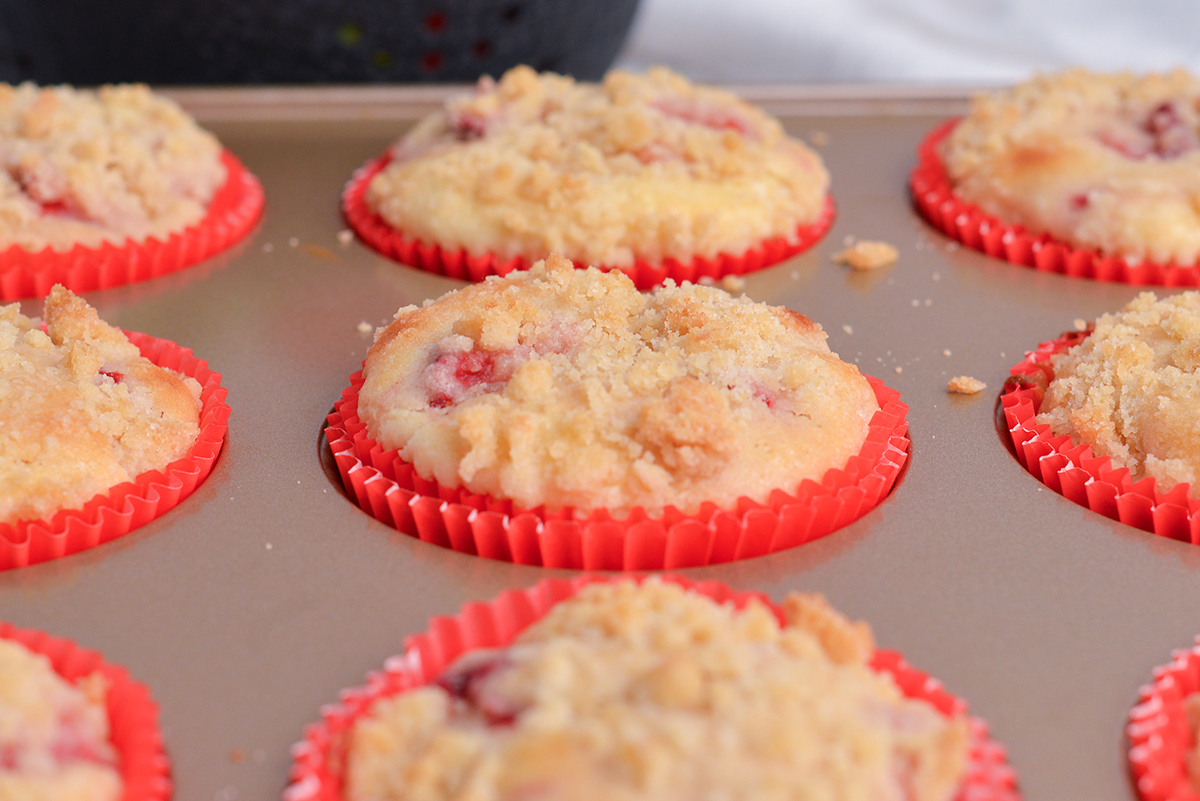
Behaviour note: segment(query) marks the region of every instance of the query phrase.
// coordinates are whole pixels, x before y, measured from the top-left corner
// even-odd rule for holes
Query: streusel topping
[[[949,801],[959,784],[966,762],[967,725],[964,716],[945,718],[925,702],[905,699],[892,681],[866,666],[874,648],[868,627],[841,618],[820,596],[794,594],[785,601],[783,621],[753,600],[739,611],[673,585],[650,580],[639,586],[627,581],[593,585],[554,607],[507,648],[469,652],[430,685],[382,700],[354,727],[348,748],[347,801],[468,798],[483,801],[533,798],[710,801],[726,799],[861,801]]]
[[[1052,359],[1055,377],[1048,387],[1037,422],[1049,425],[1056,436],[1067,435],[1091,445],[1094,453],[1111,457],[1115,467],[1127,467],[1135,480],[1151,475],[1164,492],[1179,483],[1190,483],[1192,497],[1200,497],[1200,333],[1200,292],[1190,291],[1158,300],[1153,293],[1143,292],[1119,313],[1104,315],[1097,320],[1094,332],[1079,344]]]
[[[804,479],[820,480],[829,468],[842,467],[861,448],[878,405],[870,385],[857,369],[829,351],[822,328],[801,314],[730,296],[719,288],[671,284],[643,295],[623,273],[575,269],[564,258],[553,256],[529,270],[460,289],[422,307],[405,307],[377,338],[366,359],[358,410],[370,433],[385,449],[398,448],[423,477],[514,501],[520,507],[573,508],[580,513],[603,507],[619,516],[638,506],[653,514],[668,505],[693,514],[705,500],[730,509],[741,495],[763,503],[774,488],[793,493]]]
[[[18,303],[0,307],[0,524],[47,518],[59,509],[80,507],[92,497],[149,470],[161,469],[187,453],[199,435],[200,386],[196,381],[152,364],[120,331],[100,321],[94,309],[68,290],[56,285],[45,303],[46,332],[20,313]]]
[[[742,253],[763,240],[780,236],[795,242],[797,227],[817,221],[823,211],[830,179],[818,155],[785,133],[777,120],[725,91],[694,85],[664,68],[639,76],[613,70],[601,84],[582,84],[562,76],[517,66],[496,82],[484,78],[473,95],[450,101],[443,110],[422,121],[391,149],[392,163],[372,180],[365,197],[369,207],[409,237],[477,254],[493,253],[503,258],[522,256],[531,262],[555,250],[580,263],[627,268],[639,257],[651,261]]]
[[[1035,234],[1044,232],[1074,245],[1140,261],[1191,265],[1200,261],[1200,82],[1182,69],[1168,74],[1100,74],[1078,69],[1059,74],[1038,76],[1007,91],[976,97],[969,113],[943,143],[942,155],[955,193],[1006,223],[1023,225]]]
[[[104,242],[142,241],[152,236],[162,239],[202,219],[213,196],[225,180],[226,172],[220,161],[221,148],[215,137],[200,128],[178,105],[140,85],[105,86],[97,90],[78,90],[68,86],[40,88],[28,83],[15,86],[0,83],[0,249],[15,244],[31,251],[51,247],[62,251],[76,245],[96,246]]]
[[[109,740],[109,726],[104,700],[104,686],[100,677],[89,677],[76,686],[56,674],[47,658],[8,640],[0,639],[0,798],[27,801],[114,801],[121,796],[122,782],[118,773],[116,754]]]

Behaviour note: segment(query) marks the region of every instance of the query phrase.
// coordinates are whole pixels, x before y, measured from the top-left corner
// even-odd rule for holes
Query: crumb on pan
[[[352,232],[348,229],[341,229],[336,236],[337,240],[341,246],[348,247],[353,242],[354,236]]]
[[[810,132],[808,139],[811,145],[815,147],[823,147],[829,144],[830,140],[830,136],[827,132],[820,130],[814,130]]]
[[[979,380],[969,376],[957,376],[950,379],[947,385],[947,391],[952,393],[969,395],[978,393],[986,388],[986,384]]]
[[[357,330],[360,334],[367,335],[373,333],[374,327],[368,321],[360,321],[357,326]]]
[[[846,264],[856,270],[872,270],[891,265],[898,260],[898,251],[893,245],[881,241],[861,240],[854,243],[843,250],[833,255],[833,261],[840,264]]]

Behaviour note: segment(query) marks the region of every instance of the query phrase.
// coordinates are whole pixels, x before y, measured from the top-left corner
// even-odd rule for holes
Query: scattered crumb
[[[931,298],[926,298],[923,304],[927,307],[931,306],[933,302]]]
[[[745,285],[745,279],[737,275],[727,275],[721,279],[719,284],[722,289],[732,294],[744,291]]]
[[[950,241],[946,246],[946,250],[952,252],[958,250],[960,246],[957,242]]]
[[[253,751],[251,757],[253,761],[257,763],[261,763],[265,762],[266,758],[266,753],[264,749],[259,748]]]
[[[949,357],[953,354],[952,353],[950,349],[944,349],[942,353],[944,357]]]
[[[265,253],[269,253],[273,251],[274,247],[273,243],[268,242],[263,245],[262,250]]]
[[[903,368],[901,366],[897,366],[896,368],[895,366],[895,371],[897,374],[901,374],[903,372]]]
[[[873,270],[894,264],[898,258],[898,250],[891,244],[880,241],[862,240],[848,245],[846,249],[833,255],[833,261],[842,264],[847,264],[855,270]]]
[[[302,249],[307,254],[319,259],[330,261],[340,261],[339,257],[329,249],[319,245],[313,244],[305,244]]]
[[[244,751],[240,749],[233,749],[229,755],[229,760],[234,763],[240,763],[245,759],[246,755]]]
[[[847,324],[842,326],[843,331],[848,335],[853,335],[853,327]]]
[[[809,142],[815,147],[823,147],[829,144],[830,140],[829,134],[821,130],[814,130],[809,133]]]
[[[842,241],[843,247],[849,248],[853,244],[855,240],[852,235],[845,235]]]
[[[298,247],[300,243],[298,237],[291,237],[288,241],[288,245],[293,248]]]
[[[353,232],[348,229],[341,229],[336,236],[337,240],[341,246],[346,247],[352,243],[354,238]]]
[[[1076,318],[1073,322],[1074,327],[1076,331],[1085,331],[1087,328],[1087,321],[1080,318]]]
[[[936,282],[940,281],[941,276],[939,272],[935,272],[931,274],[931,279]]]
[[[799,280],[800,276],[800,275],[799,271],[793,270],[790,275],[793,280]]]
[[[913,299],[911,302],[912,307],[916,308],[920,306],[920,300],[918,299]]]
[[[356,327],[358,332],[363,335],[370,335],[375,328],[368,321],[361,321]]]
[[[972,377],[966,376],[957,376],[950,379],[947,385],[947,391],[952,393],[963,394],[975,394],[986,388],[986,384]]]
[[[273,548],[273,544],[269,542],[265,544],[265,549],[268,550],[272,550]]]

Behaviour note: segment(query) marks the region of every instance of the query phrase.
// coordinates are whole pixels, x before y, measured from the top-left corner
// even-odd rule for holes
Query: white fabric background
[[[980,84],[1010,83],[1027,77],[1035,70],[1052,71],[1079,64],[1097,70],[1132,69],[1143,71],[1185,66],[1200,76],[1200,3],[1196,0],[1148,0],[1139,3],[1110,0],[642,0],[634,26],[616,66],[640,70],[652,64],[664,64],[698,81],[734,83],[837,82]]]

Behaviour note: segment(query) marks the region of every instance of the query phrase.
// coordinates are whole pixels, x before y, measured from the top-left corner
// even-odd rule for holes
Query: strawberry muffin
[[[150,237],[162,239],[199,222],[227,176],[218,139],[202,129],[172,101],[153,93],[144,85],[105,86],[93,91],[63,86],[40,88],[27,82],[18,86],[0,85],[0,249],[15,245],[29,251],[140,242]]]
[[[969,720],[960,709],[944,714],[925,701],[907,698],[892,679],[868,666],[875,652],[869,628],[837,615],[820,596],[791,594],[779,614],[754,598],[739,609],[670,583],[651,580],[596,583],[554,606],[504,647],[469,651],[428,685],[377,700],[348,732],[344,801],[398,801],[403,798],[561,799],[790,799],[951,801],[963,782],[968,762]]]
[[[187,454],[199,435],[200,383],[149,362],[120,331],[104,323],[82,299],[62,287],[53,288],[44,307],[45,330],[20,313],[17,303],[0,308],[0,525],[48,518],[61,509],[75,509],[112,487],[147,471],[160,469]]]
[[[666,506],[691,515],[707,502],[731,509],[744,497],[763,504],[775,488],[792,493],[806,479],[818,480],[859,452],[879,404],[868,379],[829,350],[821,327],[799,313],[731,296],[713,287],[668,284],[649,294],[639,293],[624,273],[576,268],[557,254],[527,271],[469,286],[420,307],[404,307],[378,336],[365,361],[358,411],[370,434],[385,449],[397,449],[423,478],[514,502],[518,508],[568,509],[582,515],[601,508],[620,518],[635,508],[658,515]]]
[[[1152,292],[1141,293],[1119,313],[1100,316],[1090,337],[1051,359],[1054,376],[1046,390],[1036,422],[1049,426],[1054,436],[1068,435],[1077,443],[1088,443],[1096,456],[1109,456],[1114,467],[1127,468],[1133,481],[1152,476],[1162,493],[1181,483],[1190,484],[1192,498],[1200,497],[1200,352],[1200,292],[1190,291],[1158,300]]]
[[[104,698],[106,686],[102,677],[95,673],[73,685],[58,675],[47,658],[9,640],[0,638],[0,798],[45,801],[118,801],[124,789],[117,765],[117,754],[109,739],[109,725]]]
[[[1095,73],[1076,68],[1060,74],[1038,76],[1007,91],[976,97],[969,112],[942,141],[939,151],[951,189],[957,197],[1007,225],[1023,227],[1032,235],[1046,234],[1061,243],[1138,263],[1191,266],[1200,261],[1200,81],[1181,69],[1167,74]]]
[[[497,81],[482,78],[473,94],[453,99],[398,140],[362,187],[365,210],[402,236],[451,252],[462,250],[470,257],[486,255],[521,268],[556,251],[577,263],[633,271],[635,265],[742,256],[768,241],[782,244],[776,261],[811,243],[830,222],[829,177],[818,155],[785,133],[779,121],[726,91],[696,85],[661,67],[641,76],[613,70],[601,84],[578,83],[568,77],[517,66]],[[744,263],[726,269],[744,272]]]

